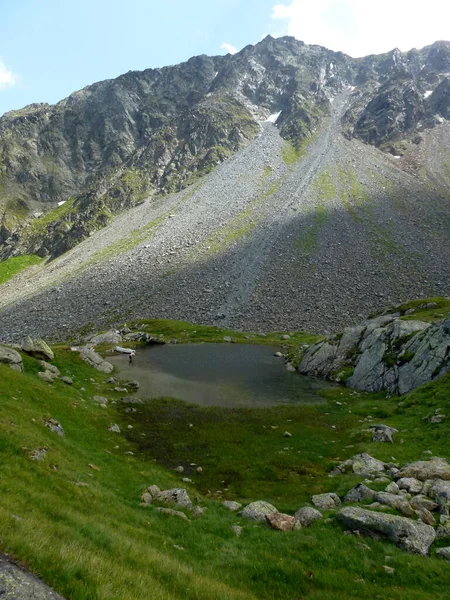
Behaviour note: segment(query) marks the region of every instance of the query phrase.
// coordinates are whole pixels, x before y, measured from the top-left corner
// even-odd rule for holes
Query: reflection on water
[[[136,379],[140,384],[139,395],[147,398],[160,396],[173,397],[204,406],[249,407],[265,407],[284,403],[295,404],[324,402],[316,391],[328,386],[324,382],[289,372],[285,368],[283,360],[274,356],[275,349],[267,346],[232,344],[198,344],[150,346],[137,350],[134,363],[129,365],[127,355],[117,355],[107,358],[119,371],[121,378]]]

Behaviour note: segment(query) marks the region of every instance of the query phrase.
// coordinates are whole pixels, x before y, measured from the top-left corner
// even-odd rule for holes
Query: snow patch
[[[61,201],[57,203],[58,208],[59,207],[65,204],[67,202],[65,201]]]
[[[266,120],[266,122],[272,123],[276,123],[282,111],[279,111],[279,112],[271,114]]]
[[[427,90],[424,94],[424,99],[428,98],[433,92],[430,89],[428,92]]]
[[[216,77],[217,77],[218,73],[219,72],[215,72],[214,75],[213,81]]]

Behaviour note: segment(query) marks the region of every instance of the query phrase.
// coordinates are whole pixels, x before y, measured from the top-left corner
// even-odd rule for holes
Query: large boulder
[[[266,522],[266,516],[279,511],[274,506],[269,503],[265,501],[255,501],[246,506],[241,513],[242,517],[260,522]]]
[[[436,480],[431,486],[428,492],[428,496],[434,500],[438,506],[441,513],[446,514],[450,513],[450,481]]]
[[[384,462],[374,458],[367,453],[361,453],[363,454],[355,455],[352,459],[352,468],[354,473],[358,475],[367,476],[376,476],[384,474],[386,466]]]
[[[414,478],[423,481],[434,479],[439,479],[450,480],[450,465],[445,458],[434,457],[427,461],[419,461],[405,465],[396,475],[396,478]]]
[[[182,488],[172,488],[174,489],[162,490],[153,498],[158,501],[174,507],[178,509],[182,508],[187,509],[192,509],[193,504],[191,500],[188,495],[186,490]]]
[[[273,529],[281,531],[291,531],[294,529],[301,529],[301,523],[292,516],[283,513],[275,512],[266,515],[266,520],[270,527]]]
[[[15,350],[6,346],[0,346],[0,363],[7,364],[15,370],[22,371],[23,369],[23,363],[21,355]]]
[[[312,503],[318,508],[322,510],[331,510],[337,508],[341,503],[339,497],[334,493],[325,493],[312,496]]]
[[[369,488],[365,484],[359,483],[347,493],[344,499],[344,502],[359,502],[363,500],[372,500],[375,494],[375,491]]]
[[[347,507],[342,509],[337,513],[336,518],[348,528],[358,531],[363,534],[384,536],[409,552],[424,555],[429,554],[429,549],[436,536],[434,529],[430,526],[418,521],[413,521],[407,518],[395,515],[380,513],[356,507]]]
[[[28,335],[22,342],[21,347],[24,352],[35,358],[46,361],[51,361],[54,357],[54,353],[44,340],[40,339],[32,339]]]
[[[308,506],[305,506],[297,511],[294,515],[294,519],[295,519],[301,523],[302,527],[308,527],[316,520],[322,519],[323,517],[321,513],[318,510]]]
[[[112,372],[114,368],[110,363],[105,360],[97,353],[91,348],[83,347],[80,353],[80,357],[90,366],[101,372],[108,374]]]

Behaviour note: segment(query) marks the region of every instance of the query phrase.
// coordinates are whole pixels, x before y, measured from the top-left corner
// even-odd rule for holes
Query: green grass
[[[282,157],[286,165],[291,167],[299,160],[303,157],[306,151],[307,146],[310,142],[312,138],[304,138],[301,143],[296,146],[292,141],[288,140],[285,141],[285,144],[282,149]]]
[[[394,600],[433,600],[447,597],[450,578],[447,562],[432,557],[412,556],[385,542],[344,535],[338,523],[322,521],[298,532],[280,533],[245,521],[221,507],[219,497],[270,500],[281,510],[296,511],[314,492],[335,491],[342,495],[361,478],[349,476],[329,478],[326,473],[337,462],[364,450],[381,459],[402,462],[420,459],[426,449],[439,456],[450,456],[448,423],[432,425],[421,420],[438,408],[449,414],[450,374],[402,398],[386,398],[384,394],[363,394],[339,387],[323,390],[324,404],[312,406],[284,406],[254,410],[193,407],[171,399],[156,399],[145,405],[135,405],[140,412],[126,414],[117,403],[101,409],[92,400],[92,395],[103,395],[114,401],[121,397],[101,374],[81,363],[76,354],[57,346],[54,364],[74,378],[73,388],[56,381],[51,385],[38,380],[38,361],[25,357],[25,373],[18,373],[0,364],[0,450],[2,467],[0,477],[0,549],[26,565],[69,600],[135,600],[150,597],[157,599],[236,600],[277,599],[337,600],[387,598]],[[153,507],[139,506],[141,491],[153,482],[161,487],[186,486],[191,496],[201,495],[200,503],[208,508],[203,517],[187,523],[158,514]],[[168,337],[212,340],[226,331],[167,321],[148,321],[144,324]],[[394,445],[371,443],[367,416],[400,429]],[[188,473],[195,483],[185,485],[171,467],[181,464],[202,464],[203,473]],[[43,426],[43,419],[52,415],[66,429],[64,439]],[[44,447],[49,450],[43,462],[31,461],[29,451]],[[236,523],[244,526],[243,535],[237,539],[229,528]],[[108,426],[117,421],[123,434],[108,433]],[[384,563],[396,569],[394,578],[384,572]],[[370,551],[359,548],[362,541],[370,546]],[[285,429],[292,433],[291,439],[282,437]],[[245,334],[231,334],[243,342]]]
[[[23,256],[12,257],[0,263],[0,285],[6,282],[19,272],[31,266],[39,264],[44,260],[40,257],[33,255],[21,255]]]

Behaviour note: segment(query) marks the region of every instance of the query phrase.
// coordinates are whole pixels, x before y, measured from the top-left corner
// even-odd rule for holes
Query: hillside
[[[249,329],[308,329],[319,333],[336,331],[383,306],[414,298],[449,294],[449,154],[448,83],[450,43],[439,42],[421,50],[355,59],[289,38],[267,39],[232,56],[195,58],[176,67],[136,72],[86,88],[54,106],[32,106],[0,118],[2,200],[4,208],[1,257],[23,266],[38,261],[28,255],[46,258],[1,286],[0,301],[1,318],[0,339],[18,339],[25,331],[61,339],[79,327],[96,326],[131,317],[171,317]],[[28,211],[66,201],[60,206],[19,226]]]

